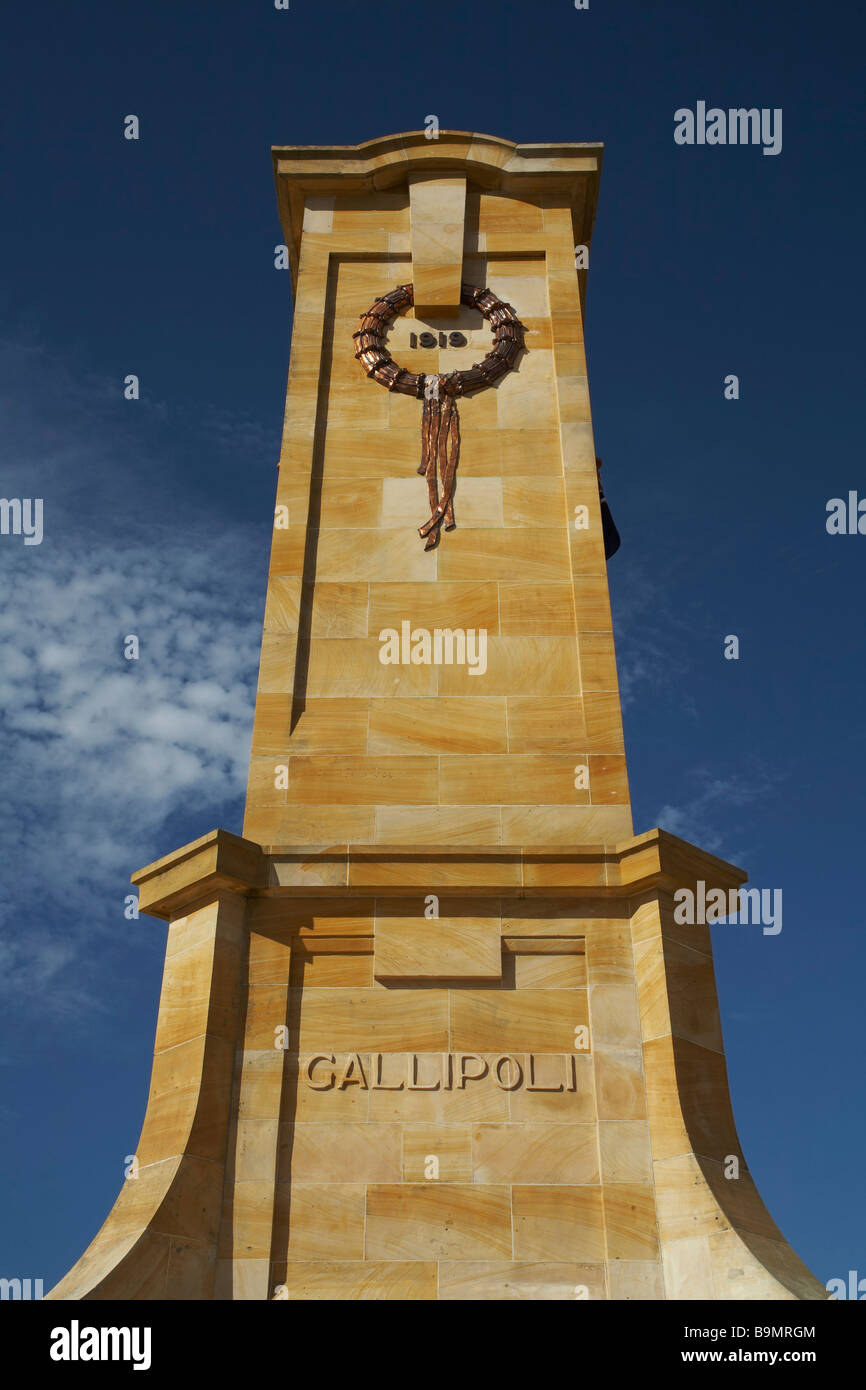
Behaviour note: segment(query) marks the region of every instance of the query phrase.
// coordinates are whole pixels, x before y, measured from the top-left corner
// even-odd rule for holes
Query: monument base
[[[137,873],[141,911],[170,921],[149,1101],[134,1169],[91,1247],[47,1297],[60,1300],[437,1299],[825,1299],[826,1292],[784,1240],[761,1200],[740,1148],[730,1103],[708,927],[675,922],[674,892],[735,889],[745,880],[742,871],[658,829],[616,845],[570,848],[382,846],[266,847],[217,830]]]

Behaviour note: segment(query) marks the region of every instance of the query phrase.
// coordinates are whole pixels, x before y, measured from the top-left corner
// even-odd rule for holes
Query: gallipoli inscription
[[[344,1090],[350,1086],[373,1090],[459,1090],[489,1077],[501,1090],[564,1092],[577,1090],[577,1073],[574,1055],[565,1054],[506,1054],[484,1057],[480,1053],[406,1053],[338,1054],[314,1053],[302,1061],[300,1072],[301,1078],[309,1088],[316,1090]]]

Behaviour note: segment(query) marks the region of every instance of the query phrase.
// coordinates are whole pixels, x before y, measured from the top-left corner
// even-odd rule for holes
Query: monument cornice
[[[227,892],[254,898],[277,898],[294,895],[331,897],[367,895],[400,897],[413,888],[419,891],[458,891],[462,896],[487,897],[503,892],[525,898],[568,896],[627,902],[647,892],[671,893],[702,880],[707,888],[727,891],[746,882],[746,872],[658,828],[614,845],[582,845],[578,851],[565,846],[409,846],[391,845],[263,846],[218,829],[133,874],[130,881],[139,888],[139,911],[168,921],[206,900]]]
[[[289,251],[292,279],[295,288],[306,197],[340,194],[365,195],[408,188],[410,176],[459,171],[485,191],[518,197],[541,191],[562,196],[571,208],[576,241],[589,247],[596,208],[604,145],[594,142],[517,143],[483,133],[440,130],[437,139],[429,139],[424,130],[382,136],[354,145],[316,146],[273,146],[272,155],[280,219]]]

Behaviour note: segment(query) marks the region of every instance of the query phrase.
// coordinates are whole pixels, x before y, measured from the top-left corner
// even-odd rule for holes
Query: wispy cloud
[[[0,617],[0,642],[6,655],[0,677],[0,727],[3,733],[5,794],[0,802],[0,840],[13,871],[0,889],[3,965],[0,988],[14,992],[44,990],[67,969],[81,943],[81,923],[89,934],[122,913],[122,898],[107,904],[106,892],[117,893],[130,871],[169,849],[160,831],[178,812],[200,817],[202,833],[244,791],[260,616],[256,603],[220,574],[228,538],[207,533],[194,537],[154,536],[148,544],[107,544],[82,556],[49,545],[23,550],[6,567],[7,599]],[[33,901],[45,906],[62,901],[67,908],[64,936],[32,926]],[[124,659],[124,637],[134,634],[140,642],[139,660]],[[26,926],[20,914],[28,903]]]
[[[105,401],[105,381],[56,361],[36,343],[0,344],[0,361],[12,364],[12,390],[0,402],[11,450],[0,493],[44,497],[43,544],[25,547],[21,537],[0,537],[0,646],[1,842],[6,868],[0,883],[0,990],[5,1006],[76,1014],[105,1006],[90,990],[86,961],[98,945],[108,951],[118,938],[130,873],[181,843],[229,819],[237,825],[246,780],[266,562],[259,534],[233,518],[230,497],[197,499],[180,472],[173,490],[178,512],[168,519],[164,514],[165,478],[205,438],[233,433],[230,413],[218,414],[215,431],[178,439],[175,457],[153,459],[153,438]],[[139,640],[139,660],[124,659],[124,639],[133,633]],[[162,484],[148,495],[148,479],[157,468]],[[256,446],[241,420],[236,435]]]
[[[735,845],[730,836],[732,810],[737,812],[736,821],[738,834],[745,829],[743,811],[763,802],[776,788],[779,779],[771,776],[766,770],[756,771],[748,780],[714,776],[705,768],[693,768],[688,775],[689,780],[700,783],[700,791],[676,804],[665,803],[655,813],[650,822],[711,852],[738,864],[755,851],[746,838]]]
[[[695,660],[695,624],[693,615],[684,608],[682,584],[678,574],[683,562],[673,561],[651,574],[639,558],[616,555],[610,569],[619,680],[623,708],[627,709],[643,698],[676,688],[679,707],[691,717],[696,717],[694,702],[682,677]]]
[[[627,557],[620,571],[615,571],[620,555],[610,563],[619,679],[624,712],[651,701],[662,701],[675,720],[700,723],[701,714],[695,692],[705,689],[709,658],[722,663],[722,631],[708,632],[700,594],[689,591],[686,560],[674,555],[657,563],[650,574],[640,557]],[[776,793],[786,774],[749,760],[748,773],[742,776],[720,775],[719,764],[675,770],[666,755],[661,764],[666,781],[675,774],[684,793],[661,804],[642,824],[658,826],[737,864],[754,858],[755,843],[753,831],[756,813]],[[712,739],[708,733],[706,751],[711,753]]]

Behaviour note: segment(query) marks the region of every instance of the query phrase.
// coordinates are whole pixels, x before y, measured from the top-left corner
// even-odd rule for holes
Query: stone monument
[[[277,147],[273,152],[278,202],[296,302],[243,838],[218,829],[133,875],[143,911],[170,923],[150,1091],[137,1164],[95,1241],[49,1296],[56,1299],[380,1300],[593,1299],[817,1299],[827,1296],[775,1227],[748,1172],[731,1113],[708,926],[677,923],[674,893],[738,890],[743,872],[660,829],[633,835],[584,350],[586,268],[603,153],[596,144],[519,145],[483,134],[395,135],[348,147]]]

